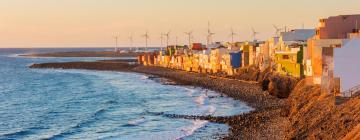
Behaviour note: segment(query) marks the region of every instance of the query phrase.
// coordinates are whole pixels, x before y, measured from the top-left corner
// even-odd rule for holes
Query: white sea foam
[[[128,124],[131,125],[138,125],[146,122],[146,118],[144,117],[134,120],[132,120],[128,121]]]
[[[168,131],[157,132],[137,134],[125,136],[122,136],[114,138],[115,139],[126,139],[141,140],[145,139],[150,140],[159,140],[157,139],[166,140],[175,140],[182,139],[189,136],[193,135],[195,132],[197,130],[205,126],[208,122],[209,121],[198,120],[194,120],[190,125],[175,129]],[[112,139],[110,138],[105,138],[108,139]]]
[[[199,105],[204,105],[205,103],[205,101],[207,97],[207,95],[203,94],[199,96],[195,99],[195,102]]]
[[[149,78],[148,76],[144,75],[143,74],[140,78],[141,80],[145,80]]]
[[[221,106],[225,109],[229,109],[233,108],[233,106],[227,105],[225,105]]]
[[[186,88],[187,92],[188,97],[189,96],[193,96],[193,92],[194,93],[198,90],[194,88]]]
[[[186,127],[181,129],[182,134],[183,135],[175,139],[179,139],[192,135],[196,130],[201,128],[205,126],[208,122],[209,121],[197,120],[196,120],[192,122],[192,125]]]
[[[216,107],[214,106],[209,106],[208,109],[208,113],[212,115],[215,113],[216,109]]]
[[[19,55],[25,55],[23,54],[9,54],[11,55],[7,55],[7,57],[24,57]]]

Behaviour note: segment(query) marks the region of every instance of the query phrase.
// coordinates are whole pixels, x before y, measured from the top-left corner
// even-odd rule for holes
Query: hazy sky
[[[210,21],[212,30],[216,33],[214,41],[230,41],[229,35],[231,26],[240,35],[235,37],[238,41],[251,39],[251,27],[255,28],[259,33],[258,38],[265,39],[274,35],[274,31],[273,24],[283,27],[286,26],[290,28],[301,28],[303,22],[306,28],[313,28],[317,25],[319,18],[324,18],[330,16],[346,14],[360,14],[360,0],[242,0],[0,0],[0,47],[112,47],[114,43],[112,36],[116,33],[120,35],[120,42],[121,46],[128,46],[129,42],[128,36],[132,33],[134,37],[135,44],[139,46],[143,46],[144,39],[140,36],[147,30],[149,30],[150,36],[150,45],[155,46],[160,44],[160,36],[161,32],[166,32],[171,29],[171,43],[175,43],[175,36],[178,36],[179,43],[186,43],[186,37],[183,32],[193,30],[196,42],[205,42],[205,35],[207,27],[207,22]]]

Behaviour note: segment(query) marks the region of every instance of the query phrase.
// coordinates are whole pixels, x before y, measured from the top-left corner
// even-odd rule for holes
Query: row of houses
[[[221,73],[229,75],[237,74],[240,68],[250,66],[256,66],[262,71],[269,69],[279,74],[302,78],[306,78],[309,84],[317,84],[321,86],[324,93],[335,93],[337,94],[345,92],[360,83],[360,75],[357,70],[360,70],[360,64],[355,60],[359,57],[360,49],[360,35],[357,21],[360,21],[360,15],[343,15],[326,18],[328,19],[321,19],[318,26],[314,29],[296,29],[283,32],[278,36],[270,38],[265,41],[239,42],[233,43],[229,42],[223,43],[218,42],[208,45],[204,45],[200,43],[194,43],[189,46],[182,46],[176,45],[172,46],[168,46],[166,50],[152,53],[147,53],[139,57],[139,62],[145,65],[152,65],[183,70],[188,71],[204,73]]]

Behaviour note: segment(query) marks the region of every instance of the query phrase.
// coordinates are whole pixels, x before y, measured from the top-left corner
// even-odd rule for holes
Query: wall
[[[333,93],[334,85],[334,48],[330,47],[323,47],[322,50],[322,70],[321,85],[321,89],[322,93]]]
[[[335,48],[334,53],[334,73],[335,77],[340,77],[341,87],[341,91],[343,91],[351,88],[355,86],[360,85],[360,54],[360,38],[355,38],[353,39],[352,39],[346,44],[341,48]]]

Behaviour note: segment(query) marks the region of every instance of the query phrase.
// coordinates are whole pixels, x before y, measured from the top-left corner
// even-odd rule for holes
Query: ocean
[[[166,117],[166,114],[229,116],[249,112],[252,108],[241,102],[232,99],[210,90],[188,86],[168,85],[149,79],[146,75],[135,73],[113,72],[78,70],[44,69],[29,69],[28,66],[34,63],[80,61],[90,61],[108,59],[112,58],[29,58],[16,56],[19,54],[76,51],[92,51],[113,50],[108,48],[68,48],[64,49],[0,49],[0,139],[108,139],[162,140],[185,139],[216,139],[227,134],[230,126],[199,120],[175,119]]]

